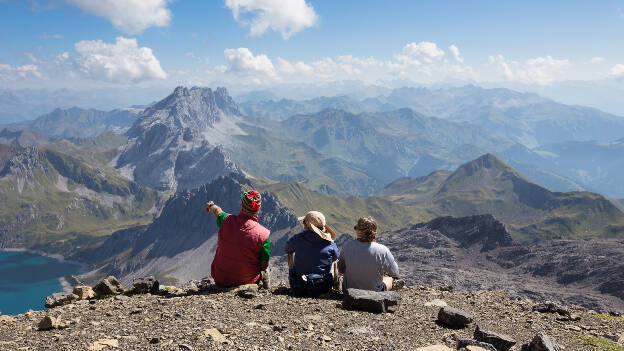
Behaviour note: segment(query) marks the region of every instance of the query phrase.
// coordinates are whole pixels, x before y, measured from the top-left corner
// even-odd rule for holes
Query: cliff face
[[[240,195],[243,190],[252,188],[249,180],[237,173],[219,178],[194,190],[180,192],[168,200],[159,217],[149,226],[115,233],[103,246],[106,251],[118,254],[114,257],[98,256],[96,251],[97,263],[102,265],[99,271],[90,273],[91,278],[113,273],[123,281],[130,282],[132,277],[150,275],[154,275],[164,280],[177,281],[184,281],[201,278],[209,275],[210,267],[216,248],[217,241],[216,234],[218,230],[213,216],[205,212],[205,203],[210,200],[215,201],[227,213],[238,214],[240,210]],[[292,211],[284,207],[273,194],[263,193],[263,203],[259,218],[260,223],[271,230],[271,239],[274,252],[279,252],[277,246],[282,245],[283,251],[283,236],[287,237],[290,229],[296,226],[296,219]]]

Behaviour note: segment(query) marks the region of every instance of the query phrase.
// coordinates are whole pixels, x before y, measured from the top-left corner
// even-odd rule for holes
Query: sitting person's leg
[[[394,278],[388,276],[384,276],[383,278],[383,282],[385,286],[385,290],[387,291],[391,291],[392,290],[393,282]]]

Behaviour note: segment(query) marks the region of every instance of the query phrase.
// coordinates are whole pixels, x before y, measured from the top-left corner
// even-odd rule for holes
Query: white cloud
[[[427,62],[431,62],[435,60],[440,60],[444,55],[444,51],[438,48],[436,43],[424,41],[419,43],[410,43],[406,45],[403,49],[403,54],[414,57],[419,57]]]
[[[605,58],[601,57],[594,57],[589,61],[592,63],[596,64],[601,63],[605,61]]]
[[[620,78],[624,78],[624,64],[616,64],[611,68],[610,73],[611,76],[619,79]]]
[[[18,66],[14,66],[6,64],[0,64],[0,81],[13,81],[22,80],[30,77],[39,78],[43,78],[42,74],[38,71],[38,66],[33,64]]]
[[[565,59],[555,59],[550,56],[540,57],[528,59],[523,63],[516,61],[507,61],[502,54],[498,55],[489,57],[489,62],[497,66],[506,80],[531,84],[545,85],[549,85],[561,75],[569,64],[569,60]]]
[[[169,0],[67,0],[67,2],[81,9],[83,12],[107,19],[118,29],[128,34],[137,34],[150,27],[155,26],[163,27],[169,24],[171,17],[171,12],[167,7]]]
[[[315,25],[318,21],[318,16],[311,5],[304,0],[226,0],[225,4],[232,12],[235,20],[251,27],[249,35],[253,37],[262,35],[269,29],[281,32],[283,38],[287,39],[292,35],[304,29]],[[247,13],[252,18],[251,21],[244,20],[241,15]]]
[[[275,76],[275,68],[268,56],[263,54],[255,56],[253,54],[248,48],[239,48],[237,49],[226,49],[224,52],[224,56],[228,63],[228,72],[231,72],[239,76]]]
[[[451,45],[450,47],[449,45],[449,50],[456,61],[460,63],[463,63],[463,58],[462,58],[459,50],[455,45]]]
[[[93,41],[82,41],[75,44],[75,49],[79,56],[74,60],[74,64],[79,72],[90,79],[105,81],[116,83],[136,83],[142,81],[154,79],[163,79],[168,76],[161,67],[159,61],[153,54],[151,49],[147,47],[139,47],[136,40],[122,37],[118,37],[115,44],[111,44],[105,43],[101,40]]]

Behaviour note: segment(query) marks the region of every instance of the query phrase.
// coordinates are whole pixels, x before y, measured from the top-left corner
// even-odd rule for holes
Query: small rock
[[[281,336],[279,336],[277,337],[278,341],[278,342],[283,343],[285,339]]]
[[[243,285],[236,288],[232,290],[233,293],[240,297],[246,298],[249,299],[259,296],[258,290],[258,286],[255,284],[246,284],[248,285]]]
[[[57,318],[50,316],[45,316],[38,324],[38,330],[44,331],[58,328],[59,324],[59,320]]]
[[[564,351],[563,347],[556,342],[553,338],[543,333],[538,333],[533,339],[530,343],[522,345],[521,351]]]
[[[149,343],[152,344],[156,344],[160,343],[160,339],[156,337],[155,337],[151,339],[150,339]]]
[[[151,277],[137,278],[133,279],[133,284],[134,292],[140,294],[144,294],[149,293],[154,294],[158,294],[160,287],[159,283],[153,276],[149,276]]]
[[[533,311],[535,311],[543,313],[557,313],[561,315],[570,315],[570,310],[556,303],[548,301],[545,302],[537,305],[533,307]]]
[[[416,348],[416,350],[414,351],[453,351],[452,349],[444,345],[439,344],[437,345],[432,345],[424,347]]]
[[[118,295],[123,293],[124,289],[121,283],[113,276],[109,276],[98,283],[93,289],[95,292],[97,297],[101,298],[110,295]]]
[[[583,330],[579,327],[575,325],[566,325],[565,328],[572,331],[577,331],[579,332]]]
[[[93,289],[89,286],[83,286],[78,286],[74,287],[73,292],[73,294],[77,295],[79,300],[84,300],[91,299],[95,298],[95,293]]]
[[[69,304],[78,299],[78,296],[72,293],[54,293],[46,298],[45,308],[53,308],[55,307],[64,305]]]
[[[438,290],[443,291],[452,292],[454,291],[454,287],[450,285],[446,285],[444,286],[440,286],[439,285]]]
[[[342,306],[346,309],[352,309],[372,312],[381,313],[388,311],[388,307],[398,305],[401,301],[401,297],[396,291],[386,291],[380,292],[356,289],[347,289]]]
[[[325,335],[321,335],[323,336],[321,337],[322,341],[326,342],[330,342],[332,340],[329,336]]]
[[[423,305],[426,307],[444,307],[449,305],[444,301],[440,299],[435,299],[433,300],[428,302]]]
[[[392,284],[392,291],[397,291],[402,289],[406,287],[405,281],[402,279],[394,279],[394,280]]]
[[[139,308],[137,308],[133,309],[130,313],[131,315],[140,314],[144,311],[143,310]]]
[[[509,351],[512,346],[516,344],[516,341],[509,336],[493,332],[482,330],[477,326],[474,333],[474,338],[478,341],[489,343],[495,347],[497,351]]]
[[[215,328],[211,328],[206,330],[205,329],[204,334],[205,336],[210,338],[215,344],[221,344],[228,343],[228,341],[224,335]]]
[[[472,322],[474,318],[473,315],[465,311],[448,306],[445,306],[439,310],[438,315],[438,321],[452,328],[463,328]]]
[[[114,301],[115,300],[123,302],[126,302],[130,300],[130,297],[123,295],[118,295],[114,297]]]
[[[620,337],[618,341],[618,343],[624,344],[624,332]]]
[[[119,347],[118,340],[114,339],[101,339],[96,341],[88,347],[88,351],[100,351],[107,347],[113,348],[117,348]]]
[[[473,347],[478,347],[487,351],[497,351],[495,347],[491,344],[470,339],[459,339],[457,342],[457,349],[465,348],[467,350],[471,350],[468,348]]]
[[[178,345],[179,349],[184,350],[192,351],[193,349],[190,345],[184,344],[180,344]]]

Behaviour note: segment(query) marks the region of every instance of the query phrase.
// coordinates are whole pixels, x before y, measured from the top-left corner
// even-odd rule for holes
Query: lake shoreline
[[[35,250],[23,248],[0,248],[0,252],[24,252],[37,255],[54,259],[61,263],[65,263],[75,265],[79,267],[78,272],[74,276],[78,276],[89,271],[88,265],[87,263],[65,259],[65,257],[59,254],[52,254],[39,250]],[[59,284],[61,285],[63,292],[70,293],[73,291],[73,287],[67,278],[74,279],[73,276],[62,276],[58,278]]]

